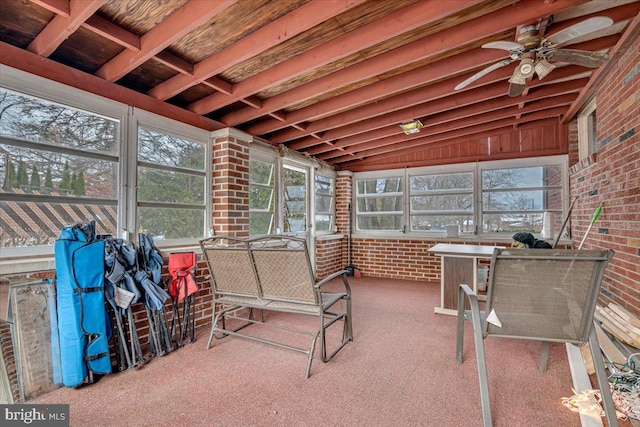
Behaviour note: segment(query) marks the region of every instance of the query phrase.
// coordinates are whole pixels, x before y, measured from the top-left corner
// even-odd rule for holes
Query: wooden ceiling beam
[[[70,0],[31,0],[30,2],[46,9],[58,15],[66,18],[70,17]]]
[[[415,3],[336,38],[261,72],[238,83],[234,87],[234,95],[230,97],[217,94],[213,94],[191,104],[188,108],[196,113],[203,114],[210,112],[268,88],[294,78],[312,70],[346,57],[361,50],[425,25],[437,21],[480,2],[479,0],[459,0],[455,2],[443,2],[439,0],[428,0]]]
[[[400,66],[417,62],[459,46],[491,36],[499,32],[505,31],[522,22],[526,22],[543,14],[547,14],[583,0],[558,0],[552,4],[541,6],[538,1],[524,0],[518,3],[437,33],[333,73],[326,77],[333,83],[324,82],[325,93],[353,83],[382,74]],[[195,112],[202,113],[209,112],[233,102],[236,98],[256,93],[282,81],[273,74],[279,66],[284,67],[280,73],[284,78],[288,69],[290,76],[296,76],[309,70],[327,64],[319,59],[334,52],[336,56],[333,60],[341,58],[339,48],[341,44],[335,44],[339,47],[320,46],[257,75],[238,83],[234,89],[234,97],[230,99],[214,94],[193,103],[188,108]],[[433,5],[422,14],[433,18],[441,8],[451,8],[451,2],[439,2],[437,6]],[[370,33],[384,34],[381,30],[389,26],[386,20],[378,29],[371,28],[377,21],[355,31],[366,30]],[[413,7],[429,5],[431,3],[418,2]],[[321,57],[315,50],[323,49]],[[351,36],[356,31],[347,34]],[[312,55],[308,59],[307,54]]]
[[[504,96],[504,87],[501,87],[498,97],[492,97],[492,89],[480,88],[476,90],[475,102],[453,108],[451,106],[451,99],[448,103],[436,102],[423,104],[421,111],[425,114],[417,114],[413,117],[421,118],[426,125],[423,129],[428,132],[435,126],[449,122],[456,121],[506,108],[517,106],[521,103],[527,104],[548,98],[553,100],[549,106],[554,108],[558,103],[569,104],[575,99],[581,87],[586,83],[587,79],[582,79],[571,82],[563,83],[557,85],[541,87],[531,92],[528,97],[521,99]],[[384,137],[400,134],[398,120],[376,132],[377,136],[372,135],[372,132],[363,133],[354,137],[338,139],[332,148],[327,147],[323,144],[304,151],[312,155],[318,155],[336,148],[346,148]],[[427,119],[421,117],[431,114]],[[486,100],[481,93],[486,93]],[[521,112],[527,111],[522,108]]]
[[[166,100],[209,78],[218,74],[278,44],[282,43],[303,32],[364,2],[364,0],[353,0],[346,2],[327,2],[323,0],[316,0],[305,4],[286,15],[244,37],[232,45],[208,57],[194,66],[194,75],[189,78],[179,75],[167,80],[148,91],[149,95],[161,100]]]
[[[95,13],[107,0],[71,0],[69,4],[69,16],[56,15],[28,46],[27,50],[44,57],[48,57],[72,34],[77,30],[79,26]]]
[[[140,37],[96,15],[93,15],[86,20],[81,26],[125,48],[136,52],[140,52],[141,46]]]
[[[508,125],[455,138],[445,139],[436,142],[426,139],[412,141],[410,146],[393,152],[394,157],[411,154],[425,148],[434,149],[463,144],[476,140],[494,138],[501,135],[514,133],[513,124]],[[393,169],[394,165],[389,162],[390,153],[385,153],[377,155],[367,155],[364,153],[358,156],[358,160],[350,159],[340,165],[341,169],[347,169],[355,172],[368,170],[372,165],[376,170],[380,168],[379,163],[384,163],[388,169]],[[524,123],[519,129],[524,131],[532,129],[536,129],[548,126],[557,126],[559,119],[556,117],[534,120]],[[397,166],[403,168],[424,165],[424,162],[405,162]],[[451,164],[456,159],[443,159],[442,164]],[[556,151],[545,154],[537,154],[540,155],[560,154]]]
[[[213,17],[234,4],[237,0],[215,0],[203,1],[191,0],[140,38],[141,47],[140,51],[125,50],[101,67],[95,74],[108,81],[116,81],[176,41],[207,22]]]
[[[453,125],[449,123],[434,126],[417,134],[409,135],[399,134],[379,139],[352,147],[340,153],[333,153],[317,156],[324,161],[329,160],[333,163],[338,163],[345,153],[360,155],[366,152],[367,155],[388,153],[397,150],[396,144],[402,143],[404,148],[414,140],[426,138],[433,142],[440,140],[463,136],[480,131],[485,131],[504,126],[552,117],[560,116],[565,112],[569,103],[551,108],[550,107],[555,101],[552,97],[542,102],[535,102],[524,108],[523,115],[519,120],[513,117],[517,111],[517,106],[512,106],[491,116],[491,120],[487,121],[487,116],[466,118],[457,122]]]
[[[308,128],[312,131],[326,130],[323,139],[330,140],[340,139],[371,130],[371,126],[380,127],[390,124],[398,124],[405,120],[419,117],[429,114],[427,103],[435,103],[440,106],[441,110],[445,108],[453,108],[465,105],[463,99],[467,99],[469,103],[478,102],[486,98],[502,96],[507,93],[506,83],[496,83],[506,81],[512,74],[511,68],[504,68],[489,74],[478,80],[474,86],[461,91],[454,91],[453,87],[457,80],[451,80],[402,94],[346,112],[338,116],[333,116],[310,123]],[[556,73],[545,81],[535,80],[530,83],[530,87],[551,84],[555,81],[571,78],[582,73],[586,69],[576,66],[567,66],[554,71]],[[292,149],[305,149],[320,142],[310,138],[303,138],[287,145]],[[410,110],[413,106],[419,106]]]
[[[308,124],[307,129],[311,132],[326,131],[337,128],[342,128],[339,130],[326,132],[326,139],[333,139],[346,136],[335,134],[347,131],[352,131],[353,127],[345,127],[369,118],[389,113],[413,105],[419,104],[445,96],[461,93],[465,90],[469,90],[482,85],[508,79],[511,75],[514,65],[500,69],[486,75],[469,86],[462,91],[455,91],[453,83],[464,80],[476,71],[428,87],[425,91],[413,92],[405,92],[400,96],[396,96],[372,103],[338,114],[326,117]],[[528,83],[531,87],[553,83],[562,78],[569,78],[583,70],[590,70],[585,68],[573,66],[559,68],[543,81],[536,79]],[[615,35],[577,45],[576,48],[587,50],[600,50],[614,45],[619,36]],[[289,128],[267,138],[273,143],[282,143],[305,135]],[[289,145],[292,149],[306,148],[305,141],[315,141],[304,138]],[[489,51],[494,50],[480,49],[478,54]],[[361,105],[366,101],[366,98],[363,93]],[[401,81],[403,74],[396,76]],[[475,51],[469,56],[475,58]],[[449,65],[449,60],[441,62]],[[384,81],[376,84],[377,85],[384,85]],[[353,91],[361,94],[360,89]],[[252,128],[246,130],[250,133]],[[324,101],[316,105],[322,105]],[[440,79],[446,76],[439,76]]]
[[[0,42],[0,64],[8,66],[47,79],[57,82],[140,109],[182,122],[186,124],[210,131],[218,130],[224,128],[223,124],[203,116],[197,115],[177,106],[164,102],[159,101],[146,95],[116,84],[106,81],[95,76],[37,55],[4,42]]]
[[[246,131],[254,135],[261,135],[278,130],[289,125],[336,113],[373,100],[437,81],[451,74],[452,70],[462,73],[497,61],[505,55],[502,51],[485,49],[475,49],[448,58],[444,61],[435,62],[360,88],[338,95],[304,108],[286,114],[286,123],[266,121],[248,127]],[[260,116],[263,113],[246,109],[224,115],[221,120],[233,126]],[[265,104],[271,105],[278,103],[277,109],[281,109],[297,103],[295,96],[301,86],[265,100]],[[290,137],[285,137],[285,140],[302,136],[293,132]]]

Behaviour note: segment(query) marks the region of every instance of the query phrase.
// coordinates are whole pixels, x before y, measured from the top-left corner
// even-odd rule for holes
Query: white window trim
[[[503,160],[424,167],[353,173],[352,203],[355,207],[356,197],[356,181],[369,178],[388,178],[399,177],[404,179],[403,190],[403,204],[404,208],[403,217],[403,223],[408,224],[410,214],[409,203],[410,190],[409,185],[409,177],[417,175],[464,172],[474,172],[474,223],[479,225],[482,214],[482,196],[481,179],[482,171],[486,169],[495,169],[520,168],[557,165],[562,167],[562,183],[563,199],[562,206],[563,212],[567,212],[569,195],[568,156],[564,155],[519,159]],[[393,231],[385,230],[354,230],[354,236],[397,239],[434,240],[432,241],[447,240],[445,231],[411,231],[408,227],[404,230]],[[475,234],[461,234],[456,240],[510,242],[510,236],[501,236],[490,233],[484,233],[479,229]],[[354,222],[357,213],[355,209],[352,214]]]
[[[598,142],[592,140],[593,136],[591,130],[591,126],[590,122],[591,114],[595,112],[597,108],[596,98],[594,96],[585,104],[579,113],[577,121],[578,129],[578,148],[579,160],[583,160],[596,152],[593,148]]]
[[[204,236],[210,234],[212,215],[211,196],[211,164],[212,152],[211,133],[207,131],[115,101],[97,95],[0,64],[1,86],[5,89],[36,97],[70,108],[76,108],[94,114],[119,121],[119,150],[116,154],[119,159],[119,177],[117,227],[117,237],[137,237],[135,208],[136,204],[136,193],[135,189],[137,161],[137,124],[200,142],[205,143],[205,192],[205,227]],[[52,245],[15,248],[0,248],[0,274],[7,275],[51,270],[55,268],[54,247]],[[197,247],[197,239],[175,239],[168,241],[159,241],[155,242],[161,249]]]
[[[127,199],[130,203],[137,203],[137,172],[138,164],[137,153],[138,149],[137,140],[139,126],[162,133],[166,133],[195,142],[203,143],[205,150],[204,170],[205,178],[204,200],[205,214],[203,237],[211,236],[212,224],[212,204],[208,201],[212,200],[212,162],[208,160],[212,158],[212,137],[211,132],[198,128],[146,111],[131,108],[132,112],[129,122],[130,135],[136,143],[130,144],[130,148],[133,152],[129,153],[130,159],[136,159],[127,163],[131,167],[128,172],[129,192]],[[153,241],[159,249],[197,244],[194,239],[179,239],[157,240]],[[125,223],[127,228],[122,230],[125,236],[136,234],[137,217],[131,215]],[[128,209],[129,212],[135,212],[135,209]]]

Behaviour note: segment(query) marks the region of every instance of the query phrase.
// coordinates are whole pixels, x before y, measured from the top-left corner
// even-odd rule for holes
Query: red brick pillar
[[[252,137],[239,131],[227,128],[212,133],[213,143],[213,174],[212,178],[213,228],[215,235],[224,235],[238,237],[249,237],[249,148]]]
[[[336,220],[337,232],[347,236],[349,232],[349,218],[348,207],[351,202],[352,204],[352,195],[353,173],[349,171],[338,171],[336,182]],[[343,238],[342,265],[348,265],[348,257],[347,238]],[[352,208],[355,213],[355,205]]]

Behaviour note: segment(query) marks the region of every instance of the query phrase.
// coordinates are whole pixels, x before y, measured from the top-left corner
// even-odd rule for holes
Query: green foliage
[[[53,183],[51,167],[49,165],[46,172],[44,187],[49,190],[53,190],[54,186]]]
[[[23,161],[20,161],[18,166],[17,173],[17,187],[24,186],[22,185],[27,186],[29,183],[28,173],[27,172],[26,167]]]
[[[17,187],[17,173],[14,164],[10,161],[8,161],[7,168],[5,174],[5,178],[3,184],[3,189],[6,190]]]
[[[59,185],[59,190],[61,193],[64,192],[71,190],[71,179],[69,163],[68,160],[65,164],[64,169],[62,174],[62,178]]]
[[[74,194],[77,196],[85,196],[86,193],[85,188],[85,182],[84,175],[82,170],[80,170],[76,176],[75,174],[75,181],[73,187]]]
[[[29,182],[30,187],[33,189],[39,189],[41,185],[40,176],[37,167],[33,165]]]

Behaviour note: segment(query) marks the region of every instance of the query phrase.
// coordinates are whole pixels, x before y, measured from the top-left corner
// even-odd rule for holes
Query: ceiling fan
[[[508,65],[515,61],[520,61],[509,80],[509,97],[515,97],[521,95],[524,91],[528,80],[536,74],[541,80],[557,66],[548,61],[568,63],[591,68],[596,68],[605,63],[608,58],[607,53],[568,49],[561,49],[562,46],[579,37],[608,27],[613,24],[613,20],[607,17],[592,17],[562,30],[545,38],[540,35],[538,26],[534,25],[523,27],[520,32],[516,42],[508,41],[497,41],[484,44],[482,48],[502,49],[509,52],[509,58],[496,63],[478,72],[457,85],[454,90],[462,89],[490,72]]]

